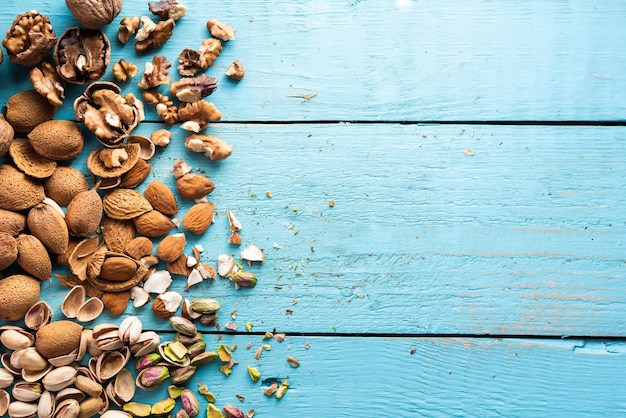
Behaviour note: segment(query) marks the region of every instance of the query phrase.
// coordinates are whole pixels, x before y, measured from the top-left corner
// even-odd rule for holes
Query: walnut
[[[143,110],[143,104],[130,93],[124,96],[120,96],[120,88],[116,84],[108,82],[95,82],[90,85],[81,96],[77,98],[74,104],[74,112],[78,121],[83,122],[104,146],[111,147],[121,144],[144,117]]]
[[[122,18],[120,22],[120,26],[118,32],[118,38],[121,43],[125,44],[129,41],[131,37],[135,35],[139,27],[140,23],[140,18],[135,16],[136,17],[126,17]]]
[[[210,95],[217,89],[217,79],[204,75],[204,74],[194,78],[187,77],[175,82],[170,85],[170,93],[174,94],[181,102],[194,102]]]
[[[43,61],[41,69],[36,67],[30,71],[29,78],[34,88],[38,93],[46,98],[50,104],[56,107],[60,107],[62,104],[62,100],[64,97],[65,85],[64,81],[60,78],[52,64]]]
[[[79,23],[80,22],[86,29],[97,29],[110,23],[118,16],[122,9],[122,0],[109,0],[105,1],[93,0],[66,0],[66,6]]]
[[[177,0],[164,0],[156,2],[148,2],[150,12],[164,20],[171,18],[177,20],[182,17],[186,15],[187,9],[184,5],[179,4]]]
[[[67,82],[75,84],[85,84],[99,79],[104,75],[109,64],[111,49],[109,40],[101,30],[97,29],[82,29],[78,27],[74,27],[66,30],[60,37],[57,43],[54,53],[54,57],[56,65],[56,69],[60,77]]]
[[[12,26],[7,30],[6,36],[1,43],[6,49],[11,62],[20,64],[26,66],[36,66],[48,55],[53,48],[56,42],[56,36],[52,28],[49,18],[40,14],[35,10],[18,15],[13,22]]]
[[[171,141],[172,137],[172,133],[165,129],[158,129],[151,134],[151,141],[156,145],[163,148],[167,146]]]
[[[243,65],[239,60],[235,60],[227,69],[225,73],[226,76],[233,80],[238,81],[242,79],[244,77],[245,73]]]
[[[178,113],[179,120],[184,122],[181,126],[182,129],[198,132],[206,127],[210,121],[217,121],[221,119],[221,112],[216,108],[214,104],[204,100],[200,100],[192,103],[185,103],[179,108]]]
[[[125,81],[129,78],[133,77],[137,74],[139,70],[137,66],[123,59],[118,60],[120,61],[113,65],[113,74],[118,81]]]
[[[157,55],[153,57],[152,62],[147,62],[145,65],[145,70],[141,80],[138,84],[141,89],[150,89],[165,84],[171,83],[171,79],[168,75],[168,70],[171,66],[171,63],[162,55]]]
[[[173,101],[170,100],[168,96],[165,96],[155,90],[148,90],[143,93],[143,98],[147,102],[156,106],[156,111],[158,116],[165,122],[170,125],[172,125],[178,122],[178,107],[174,105]]]
[[[233,150],[232,146],[225,141],[213,136],[194,134],[189,134],[185,140],[185,147],[194,152],[202,152],[212,160],[221,160],[226,158],[231,155]]]
[[[142,30],[146,24],[139,30],[136,37],[137,41],[135,45],[135,50],[138,52],[143,52],[160,47],[168,41],[172,35],[173,30],[175,23],[173,19],[167,19],[169,20],[161,21],[156,24],[153,30],[148,30],[144,33]],[[145,20],[143,16],[142,21],[143,22],[151,19]]]
[[[215,19],[211,19],[207,21],[207,28],[211,35],[216,38],[226,41],[235,39],[235,34],[236,30],[229,25],[225,23],[220,22]]]
[[[211,66],[214,62],[216,58],[220,55],[222,48],[222,44],[220,40],[216,38],[210,38],[203,41],[199,49],[201,68],[205,69]]]
[[[200,53],[194,50],[189,48],[185,48],[179,55],[178,60],[178,70],[181,75],[186,76],[193,76],[197,73],[203,70],[202,66],[200,62]]]

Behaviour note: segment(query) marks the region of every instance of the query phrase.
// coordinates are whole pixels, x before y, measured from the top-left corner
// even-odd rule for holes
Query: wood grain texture
[[[417,338],[310,338],[288,337],[282,344],[256,336],[226,336],[218,342],[208,335],[209,347],[219,344],[238,345],[233,357],[239,361],[230,377],[226,378],[218,371],[219,363],[211,363],[199,369],[194,379],[209,386],[217,397],[216,406],[232,403],[245,411],[255,408],[255,417],[353,417],[357,416],[432,417],[470,416],[483,417],[544,416],[549,413],[555,416],[595,417],[600,410],[604,416],[620,416],[626,411],[626,396],[621,389],[626,383],[620,370],[626,365],[625,347],[623,343],[596,341],[572,340]],[[289,390],[281,400],[264,397],[265,380],[290,380]],[[152,402],[167,396],[163,387],[154,392],[140,393],[136,400]],[[258,368],[262,376],[258,383],[251,383],[246,370],[248,365]],[[264,352],[258,361],[254,359],[255,348],[264,343],[269,343],[272,349]],[[300,363],[300,368],[292,368],[285,363],[288,355],[296,357]],[[236,394],[245,396],[244,402],[237,401]],[[249,350],[244,347],[249,343],[253,344]]]
[[[623,121],[626,108],[623,92],[626,88],[621,54],[617,53],[626,41],[626,29],[622,23],[624,2],[604,1],[591,3],[584,1],[560,2],[537,0],[524,2],[430,1],[399,0],[395,2],[334,0],[258,2],[254,0],[214,2],[209,7],[201,0],[190,0],[185,3],[191,12],[176,25],[173,39],[160,50],[131,59],[141,67],[158,51],[174,63],[183,47],[197,48],[208,35],[205,26],[207,18],[216,18],[229,22],[237,29],[237,39],[225,45],[222,55],[207,73],[219,79],[219,89],[212,99],[228,121],[321,120],[391,120],[400,121],[483,120],[575,120]],[[49,15],[57,34],[76,23],[67,12],[63,1],[8,1],[7,10],[26,11],[35,8]],[[145,2],[125,2],[122,14],[105,29],[113,44],[112,62],[133,56],[132,43],[122,47],[116,39],[118,24],[123,15],[149,15]],[[28,87],[22,76],[23,68],[5,62],[0,68],[0,89]],[[225,78],[222,73],[234,59],[241,59],[248,71],[244,80],[236,86]],[[0,18],[0,33],[10,26],[14,14],[4,12]],[[82,88],[71,87],[67,97],[79,94]],[[124,91],[136,91],[136,80],[132,80]],[[72,117],[69,111],[61,111],[59,117]],[[104,78],[112,79],[110,70]]]
[[[172,166],[179,157],[209,175],[218,187],[209,197],[218,211],[215,224],[200,238],[188,233],[188,250],[197,242],[205,248],[203,260],[213,264],[220,253],[238,256],[242,248],[252,243],[265,249],[267,262],[247,268],[259,275],[256,288],[236,291],[227,279],[203,283],[185,296],[211,295],[222,301],[223,318],[236,309],[239,329],[250,320],[260,331],[374,333],[430,333],[624,336],[626,303],[624,283],[625,199],[623,189],[626,167],[623,161],[626,132],[625,128],[377,125],[357,124],[301,125],[257,125],[215,124],[209,131],[234,145],[234,154],[223,162],[210,162],[200,154],[191,154],[181,146],[183,133],[176,133],[172,145],[155,157],[152,177],[173,186]],[[231,209],[243,225],[241,249],[227,244],[229,232],[225,211]],[[147,308],[138,312],[154,329],[164,327]],[[65,291],[51,283],[45,293],[61,297]],[[179,199],[182,217],[191,202]],[[149,133],[153,125],[141,124],[137,132]],[[174,282],[174,289],[185,289],[182,277]]]

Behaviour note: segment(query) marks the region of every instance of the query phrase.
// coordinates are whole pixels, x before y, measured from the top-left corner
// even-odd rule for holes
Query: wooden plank
[[[523,2],[441,1],[399,0],[395,2],[334,0],[258,2],[254,0],[217,2],[208,8],[202,0],[187,0],[189,14],[177,24],[173,38],[159,51],[175,64],[179,53],[185,47],[196,48],[208,34],[204,25],[208,18],[218,18],[233,24],[239,37],[225,46],[221,57],[207,73],[219,79],[219,88],[212,98],[227,121],[388,120],[410,121],[501,120],[576,120],[623,121],[626,113],[626,78],[622,76],[624,64],[619,51],[626,40],[626,27],[622,24],[624,1],[580,1],[560,2],[537,0]],[[69,17],[63,1],[11,0],[0,18],[0,28],[3,32],[10,25],[15,13],[35,8],[49,15],[57,34],[76,22]],[[122,47],[116,39],[119,17],[105,29],[113,44],[112,63],[124,58],[142,66],[153,54],[135,57],[132,44]],[[0,68],[0,87],[2,91],[29,88],[23,77],[24,69],[7,61]],[[245,79],[237,85],[228,81],[222,73],[234,59],[241,59],[248,70]],[[122,15],[147,15],[146,3],[126,1]],[[68,102],[83,89],[75,86],[68,89]],[[69,108],[58,113],[61,118],[73,117]],[[135,79],[124,90],[137,91]],[[104,78],[112,79],[110,70]]]
[[[227,279],[203,283],[184,295],[191,298],[208,295],[222,301],[222,326],[232,311],[238,311],[236,323],[241,330],[246,322],[254,322],[256,331],[375,333],[431,333],[625,336],[626,310],[623,243],[626,239],[624,180],[626,173],[626,129],[622,127],[447,126],[344,124],[310,125],[257,125],[215,124],[209,131],[234,145],[234,154],[223,162],[211,162],[182,148],[183,132],[177,132],[171,145],[155,157],[152,177],[173,186],[171,168],[178,157],[210,176],[218,187],[209,197],[218,211],[215,223],[203,237],[188,236],[188,250],[198,242],[204,247],[203,261],[214,264],[219,254],[239,255],[242,248],[252,243],[265,249],[267,262],[247,268],[259,275],[256,288],[236,291]],[[232,209],[244,227],[241,249],[228,244],[229,230],[225,212]],[[44,293],[56,302],[67,292],[50,282]],[[158,330],[163,326],[147,308],[136,312]],[[149,133],[155,127],[142,123],[137,132]],[[183,291],[185,283],[183,278],[176,280],[173,288]],[[179,199],[182,217],[191,203]]]
[[[428,416],[545,416],[547,411],[556,416],[596,416],[600,410],[604,416],[620,416],[626,411],[626,396],[622,388],[626,384],[623,373],[615,373],[626,366],[626,346],[622,343],[606,341],[565,340],[447,338],[316,338],[288,337],[283,343],[246,336],[225,336],[219,343],[238,346],[233,356],[239,363],[227,379],[218,371],[219,361],[200,368],[188,386],[194,390],[197,381],[207,385],[217,397],[216,405],[234,404],[243,410],[256,409],[255,417],[295,416],[312,417],[396,416],[401,417]],[[288,378],[290,385],[287,394],[280,400],[265,397],[262,393],[265,378],[281,380]],[[151,403],[166,396],[163,387],[154,392],[138,392],[136,400]],[[253,384],[245,371],[248,365],[258,368],[262,374],[261,381]],[[270,343],[272,350],[264,351],[259,361],[254,359],[255,348],[264,343]],[[300,368],[290,368],[285,361],[287,355],[296,357],[300,363]],[[218,344],[211,335],[206,337],[211,348]],[[244,396],[244,402],[237,401],[236,394]],[[253,347],[248,350],[244,347],[250,342]],[[203,413],[206,403],[203,399],[202,403]]]

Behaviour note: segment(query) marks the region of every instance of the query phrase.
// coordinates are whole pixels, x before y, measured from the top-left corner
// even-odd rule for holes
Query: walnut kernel
[[[150,89],[165,84],[171,83],[171,79],[168,75],[168,70],[171,66],[171,63],[162,55],[157,55],[153,57],[152,62],[147,62],[145,65],[145,70],[141,80],[138,84],[141,89]]]
[[[139,70],[137,66],[123,59],[120,59],[119,62],[115,63],[112,70],[115,77],[118,81],[125,81],[129,78],[133,77],[137,74]]]
[[[52,28],[49,18],[40,14],[35,9],[26,13],[18,15],[14,20],[11,27],[7,30],[5,39],[4,37],[2,44],[6,49],[11,62],[20,64],[26,66],[35,66],[41,62],[50,52],[53,48],[56,42],[56,36]]]
[[[211,35],[216,38],[226,41],[235,39],[235,34],[236,30],[229,25],[225,23],[220,22],[215,19],[210,19],[207,23],[207,28]]]
[[[242,79],[244,77],[245,73],[243,65],[240,60],[235,60],[227,69],[225,73],[225,75],[233,80],[238,81]]]
[[[144,16],[141,20],[144,24],[138,32],[136,37],[137,41],[135,45],[135,50],[138,52],[145,52],[152,49],[156,49],[160,47],[168,41],[172,35],[173,30],[175,23],[173,19],[169,19],[164,21],[161,21],[155,25],[153,29],[151,25],[154,24],[150,19]]]
[[[139,27],[140,23],[140,18],[135,16],[136,17],[126,17],[122,18],[120,22],[120,26],[118,32],[118,38],[121,43],[125,44],[129,41],[131,37],[135,35]]]
[[[216,38],[210,38],[203,41],[199,49],[201,68],[205,69],[211,66],[220,54],[222,49],[222,44],[220,40]]]

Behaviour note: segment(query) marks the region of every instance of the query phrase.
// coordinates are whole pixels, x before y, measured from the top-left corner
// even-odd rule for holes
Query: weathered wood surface
[[[200,1],[187,1],[193,14],[178,22],[172,40],[159,51],[174,63],[184,47],[197,48],[208,35],[205,25],[206,19],[214,17],[229,22],[237,29],[237,39],[226,44],[220,58],[207,73],[220,79],[219,91],[212,99],[224,113],[224,119],[234,121],[315,120],[390,120],[394,121],[489,120],[624,120],[626,101],[622,93],[626,87],[620,50],[626,41],[626,27],[622,24],[624,3],[620,1],[587,1],[555,2],[551,1],[501,2],[335,0],[263,2],[249,0],[204,3]],[[14,13],[35,8],[49,15],[57,34],[77,22],[68,14],[63,1],[35,1],[9,2]],[[116,37],[120,17],[105,30],[114,46],[111,63],[132,53],[132,42],[122,47]],[[241,59],[247,69],[246,77],[238,86],[228,82],[221,74],[234,59]],[[6,63],[0,70],[0,86],[25,86],[20,72],[9,72]],[[148,15],[146,3],[126,1],[122,15]],[[8,28],[15,14],[6,12],[0,16],[0,31]],[[149,53],[133,60],[141,66],[154,55]]]
[[[626,129],[619,127],[579,127],[439,126],[346,124],[312,125],[261,125],[215,124],[209,131],[233,144],[235,152],[224,162],[210,162],[200,154],[191,154],[181,146],[184,133],[176,133],[172,144],[153,159],[157,168],[150,177],[174,186],[171,168],[180,156],[193,167],[204,169],[218,187],[210,196],[218,211],[215,224],[200,238],[188,234],[189,248],[198,241],[205,249],[202,259],[213,264],[220,253],[238,256],[242,249],[228,244],[229,229],[225,212],[232,209],[243,225],[244,246],[252,243],[265,249],[267,262],[249,268],[260,276],[256,288],[236,291],[229,280],[199,284],[188,296],[207,294],[222,300],[224,316],[236,309],[239,328],[250,320],[262,331],[274,329],[291,332],[516,334],[531,335],[625,336],[626,301],[624,280],[625,198],[624,194]],[[50,291],[60,299],[66,291],[51,284]],[[136,311],[148,321],[155,318],[149,309]],[[192,203],[179,199],[182,217]],[[186,282],[181,276],[173,286],[182,291]],[[149,133],[153,125],[143,124],[137,131]],[[154,321],[153,326],[168,329],[168,325]]]
[[[626,410],[623,379],[626,300],[624,241],[626,230],[624,183],[625,127],[518,125],[491,125],[495,121],[576,121],[623,122],[626,109],[624,63],[619,53],[626,38],[622,2],[572,2],[332,1],[224,1],[213,3],[187,0],[191,14],[178,22],[173,39],[158,51],[173,62],[184,47],[196,48],[207,35],[205,21],[213,17],[229,22],[239,31],[207,74],[219,78],[219,89],[210,99],[223,113],[223,119],[206,130],[234,144],[235,153],[219,164],[187,152],[181,145],[185,133],[175,128],[175,142],[155,158],[152,178],[172,183],[170,168],[179,157],[208,174],[218,187],[210,197],[219,211],[215,223],[204,237],[188,239],[205,247],[204,260],[213,263],[220,253],[238,255],[240,250],[226,243],[229,234],[225,211],[231,208],[243,224],[244,244],[264,246],[268,261],[248,268],[260,276],[256,288],[236,291],[227,279],[203,283],[184,295],[189,297],[210,296],[221,301],[220,323],[233,322],[239,335],[207,335],[209,346],[237,344],[235,372],[226,379],[213,363],[196,375],[218,395],[218,405],[233,402],[245,410],[254,408],[259,416],[546,416],[617,416]],[[10,1],[0,19],[0,34],[9,26],[15,14],[35,8],[50,16],[57,34],[76,23],[61,1]],[[153,55],[134,56],[132,44],[122,47],[115,38],[121,16],[148,14],[145,2],[126,2],[122,14],[106,30],[113,44],[112,62],[131,57],[141,68]],[[251,383],[245,369],[248,364],[259,367],[264,377],[289,378],[292,387],[283,400],[264,398],[260,384]],[[30,87],[23,68],[10,64],[6,56],[0,68],[0,105],[16,92]],[[256,360],[252,358],[265,330],[288,332],[287,340]],[[124,313],[140,315],[145,328],[158,330],[165,341],[171,337],[167,323],[156,319],[148,307]],[[44,296],[60,318],[59,304],[67,291],[54,280],[44,284]],[[227,81],[222,72],[235,58],[244,61],[247,76],[238,84]],[[70,86],[67,101],[55,117],[74,119],[70,104],[84,86]],[[136,131],[145,134],[162,127],[149,107],[147,119]],[[166,395],[163,389],[138,395],[138,401],[152,402]],[[92,137],[76,164],[85,172],[86,152],[98,146]],[[295,355],[303,365],[295,370],[286,364],[286,355]],[[137,77],[123,87],[138,94]],[[122,319],[104,315],[98,321],[118,323]],[[179,278],[172,288],[183,291],[185,279]],[[246,335],[244,323],[254,323],[253,333]],[[571,335],[593,339],[561,340]],[[416,125],[388,122],[436,122]],[[451,122],[486,121],[484,125]],[[182,214],[190,204],[181,201]],[[350,124],[321,122],[362,121]]]

